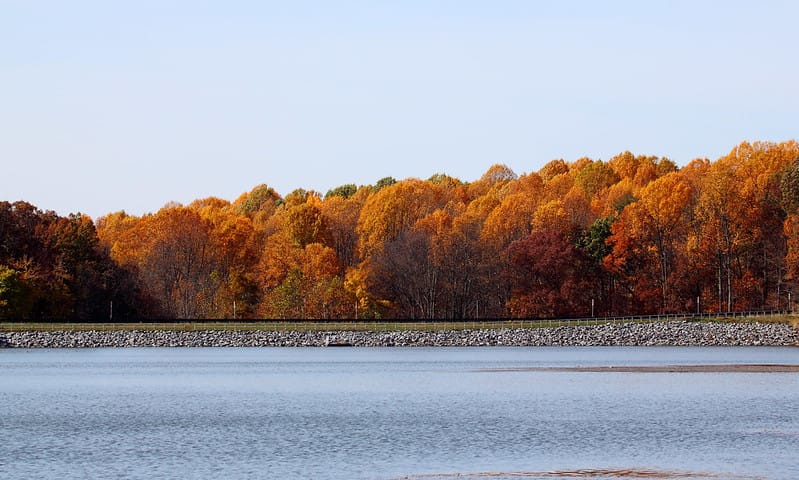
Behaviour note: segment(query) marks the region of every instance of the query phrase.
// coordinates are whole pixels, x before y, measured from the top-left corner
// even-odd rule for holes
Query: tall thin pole
[[[237,301],[233,300],[233,320],[236,320],[236,302]]]
[[[109,317],[109,321],[113,321],[113,300],[111,300],[110,303]]]

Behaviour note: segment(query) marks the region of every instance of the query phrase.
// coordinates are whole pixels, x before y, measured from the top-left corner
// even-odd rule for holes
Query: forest
[[[468,183],[441,173],[426,180],[384,178],[369,186],[343,185],[324,194],[298,189],[283,196],[267,185],[259,185],[233,201],[205,197],[186,205],[170,203],[154,213],[136,216],[117,211],[95,220],[77,213],[64,217],[23,202],[0,201],[0,320],[69,320],[122,321],[154,319],[446,319],[574,317],[664,313],[715,312],[787,308],[799,278],[799,143],[792,141],[742,143],[715,161],[699,158],[680,168],[670,159],[624,152],[608,160],[552,160],[536,172],[518,175],[503,164],[492,165],[480,179]]]

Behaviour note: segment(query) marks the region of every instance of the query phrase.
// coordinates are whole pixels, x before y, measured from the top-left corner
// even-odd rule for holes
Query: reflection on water
[[[0,478],[324,478],[337,479],[468,478],[742,478],[786,479],[799,477],[795,454],[799,446],[799,373],[737,372],[733,369],[675,373],[665,372],[552,371],[577,367],[770,364],[799,365],[799,348],[526,348],[396,349],[178,349],[0,350]]]

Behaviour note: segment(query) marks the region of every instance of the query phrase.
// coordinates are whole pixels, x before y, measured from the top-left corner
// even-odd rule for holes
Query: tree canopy
[[[471,183],[439,173],[426,180],[384,178],[371,185],[344,184],[323,195],[300,188],[283,196],[263,183],[231,202],[215,198],[200,199],[188,205],[169,204],[157,212],[136,217],[119,211],[93,221],[80,213],[62,217],[24,202],[0,202],[0,319],[117,320],[139,318],[447,318],[582,316],[785,308],[799,276],[799,143],[743,142],[718,160],[697,159],[680,168],[669,159],[623,152],[607,161],[584,158],[571,162],[560,159],[547,162],[540,170],[519,175],[500,163]]]

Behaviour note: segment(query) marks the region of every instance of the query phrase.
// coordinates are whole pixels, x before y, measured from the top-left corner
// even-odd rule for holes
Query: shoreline
[[[556,367],[525,367],[515,368],[481,369],[480,372],[495,373],[522,372],[566,372],[589,373],[799,373],[799,365],[795,364],[696,364],[682,365],[676,364],[674,365],[616,365],[594,366]]]
[[[171,331],[167,330],[97,331],[28,331],[0,333],[0,348],[72,348],[143,347],[317,347],[336,346],[359,347],[467,347],[490,346],[799,346],[799,331],[786,324],[749,322],[745,323],[711,323],[680,321],[654,323],[601,324],[585,326],[470,330],[409,331],[323,331],[319,332],[240,330]]]

